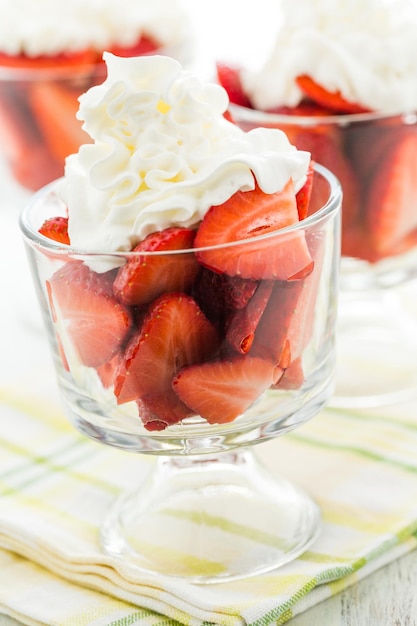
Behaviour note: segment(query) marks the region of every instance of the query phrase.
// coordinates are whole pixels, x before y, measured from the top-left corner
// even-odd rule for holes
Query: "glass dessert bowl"
[[[168,236],[181,236],[176,250],[86,253],[65,243],[66,206],[57,193],[57,181],[37,192],[24,210],[20,222],[56,368],[58,383],[68,417],[79,431],[99,442],[131,451],[160,457],[149,475],[138,478],[138,487],[121,496],[103,524],[101,538],[104,550],[143,571],[182,578],[199,583],[225,581],[269,571],[301,554],[317,537],[321,515],[309,496],[285,481],[271,477],[257,462],[251,451],[254,444],[266,441],[292,430],[315,415],[331,396],[335,361],[334,336],[337,300],[337,281],[340,249],[339,216],[341,193],[337,178],[317,164],[310,178],[308,213],[288,226],[232,243],[200,247],[204,237],[201,224],[196,233],[170,228]],[[167,553],[152,550],[152,537],[167,536]],[[306,207],[306,188],[297,198],[297,211]],[[186,531],[189,519],[198,520],[196,535]],[[168,546],[184,556],[180,559],[170,556]],[[252,202],[260,201],[256,188],[252,193]]]

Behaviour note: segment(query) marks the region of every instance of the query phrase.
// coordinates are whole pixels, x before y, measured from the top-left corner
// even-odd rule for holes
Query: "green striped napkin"
[[[257,455],[273,472],[278,472],[309,492],[321,506],[324,525],[323,532],[311,549],[295,561],[269,574],[234,582],[203,586],[196,586],[179,581],[169,581],[135,573],[102,554],[97,539],[99,523],[113,499],[134,473],[147,469],[154,459],[148,456],[130,454],[95,443],[80,435],[66,422],[57,400],[46,400],[45,392],[24,394],[8,387],[0,391],[0,610],[28,624],[71,626],[124,626],[142,623],[147,626],[166,624],[204,625],[209,624],[265,626],[270,623],[281,624],[320,601],[336,593],[416,546],[417,516],[417,417],[411,406],[363,413],[327,410],[293,433],[257,447]]]

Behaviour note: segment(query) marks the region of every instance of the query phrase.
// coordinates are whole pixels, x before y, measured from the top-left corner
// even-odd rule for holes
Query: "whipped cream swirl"
[[[281,190],[291,178],[297,191],[304,183],[310,155],[293,147],[284,133],[278,130],[260,128],[246,133],[223,117],[229,103],[225,90],[217,84],[202,84],[196,77],[185,71],[176,60],[163,56],[120,58],[105,52],[108,75],[103,84],[93,87],[80,97],[79,119],[84,121],[83,127],[95,142],[81,146],[77,154],[67,157],[65,175],[60,192],[69,209],[69,233],[72,245],[85,250],[110,252],[128,250],[150,233],[172,226],[193,226],[198,224],[210,206],[223,203],[237,191],[253,189],[256,181],[264,192],[269,193]]]
[[[270,55],[261,68],[245,72],[242,78],[245,89],[256,107],[265,111],[283,105],[293,107],[300,102],[302,95],[295,82],[297,75],[307,74],[330,91],[340,91],[346,99],[374,111],[391,113],[417,110],[417,5],[415,0],[298,0],[283,0],[283,20]]]
[[[136,44],[142,34],[151,36],[164,46],[176,45],[188,38],[188,16],[180,0],[12,0],[0,0],[0,51],[12,55],[24,53],[29,56],[54,55],[64,52],[74,52],[92,48],[102,52],[112,45],[127,47]]]

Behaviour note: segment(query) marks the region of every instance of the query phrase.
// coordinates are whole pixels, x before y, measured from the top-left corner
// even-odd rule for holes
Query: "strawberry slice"
[[[14,55],[9,55],[0,51],[0,66],[9,67],[16,69],[20,68],[25,69],[35,70],[55,68],[78,68],[78,67],[92,64],[96,62],[98,55],[94,50],[89,49],[71,53],[62,53],[52,56],[48,55],[28,56],[24,54]]]
[[[206,250],[196,250],[196,255],[201,264],[217,272],[256,280],[263,279],[291,280],[307,274],[312,270],[312,261],[305,240],[304,233],[300,231],[288,233],[278,238],[267,238],[252,242],[244,240],[260,235],[274,233],[285,227],[299,222],[296,200],[292,181],[289,181],[282,191],[271,194],[264,194],[257,185],[254,190],[244,192],[238,191],[221,205],[213,206],[206,213],[198,229],[194,244],[196,248],[241,242],[241,245],[230,246],[226,248],[216,247]]]
[[[80,89],[65,86],[57,81],[35,81],[30,85],[29,102],[34,116],[52,155],[63,165],[65,159],[68,155],[78,151],[80,145],[91,142],[91,138],[82,128],[82,123],[75,118],[79,107],[78,98],[81,93]]]
[[[317,233],[311,233],[308,242],[314,264],[312,272],[302,280],[289,282],[276,282],[264,313],[257,327],[250,354],[258,356],[269,357],[272,361],[285,369],[302,355],[303,351],[311,339],[316,318],[316,306],[325,250],[322,238]]]
[[[304,384],[305,380],[305,376],[303,368],[302,361],[301,357],[297,357],[284,372],[282,377],[274,387],[275,389],[295,390],[300,388]]]
[[[319,105],[315,102],[309,99],[303,99],[299,104],[293,107],[285,106],[278,106],[267,110],[266,112],[271,114],[288,115],[292,116],[309,117],[315,116],[316,117],[332,115],[334,112],[327,108]]]
[[[260,396],[267,389],[278,382],[283,372],[282,368],[277,367],[267,360],[245,356],[237,356],[231,359],[193,365],[181,369],[173,380],[173,388],[180,398],[195,414],[199,415],[212,424],[230,422],[246,411]]]
[[[406,134],[400,134],[396,142],[381,160],[373,178],[366,204],[366,223],[370,233],[370,242],[374,250],[381,255],[389,254],[392,249],[399,246],[404,238],[417,228],[417,162],[416,158],[417,150],[417,131],[413,128]]]
[[[258,286],[254,294],[245,307],[233,312],[229,319],[226,336],[228,343],[238,352],[245,354],[250,350],[258,324],[264,312],[267,305],[273,289],[274,281],[261,281]]]
[[[153,422],[157,419],[167,425],[179,421],[178,415],[189,415],[189,409],[178,407],[178,400],[171,387],[172,378],[181,367],[210,358],[216,353],[219,341],[217,331],[204,315],[192,297],[181,293],[172,293],[163,295],[151,304],[147,315],[140,330],[133,335],[126,348],[121,360],[115,379],[114,391],[119,404],[131,401],[140,401],[148,406],[147,416],[151,412]]]
[[[32,116],[26,101],[26,93],[10,83],[4,81],[0,85],[0,139],[3,152],[10,168],[16,180],[25,187],[32,190],[37,190],[45,184],[58,177],[64,172],[62,167],[49,152],[45,146],[41,135],[33,120]]]
[[[343,190],[343,209],[342,213],[343,231],[356,223],[361,217],[360,190],[359,183],[352,166],[345,152],[345,145],[343,132],[336,125],[324,123],[313,128],[303,127],[289,124],[284,129],[290,140],[298,149],[310,152],[314,161],[323,165],[333,172],[340,182]]]
[[[241,68],[235,67],[221,63],[216,64],[217,77],[218,81],[228,94],[231,103],[244,107],[251,108],[251,104],[250,100],[243,90],[240,76]]]
[[[291,344],[287,345],[289,333],[293,317],[298,312],[298,304],[303,288],[303,281],[279,282],[277,281],[274,286],[264,313],[256,329],[250,354],[256,356],[268,357],[272,362],[278,365],[281,361],[284,351],[289,349],[291,361]]]
[[[325,107],[338,114],[351,114],[369,112],[369,110],[361,105],[349,101],[343,97],[339,91],[331,92],[319,84],[308,75],[301,75],[296,78],[296,83],[304,94],[319,105]]]
[[[112,46],[109,51],[113,54],[117,56],[124,57],[133,57],[140,56],[153,53],[154,52],[161,48],[161,44],[155,39],[148,35],[143,34],[137,43],[132,46],[127,47],[119,46]]]
[[[70,245],[70,241],[68,233],[68,217],[58,216],[56,217],[50,218],[45,221],[39,230],[39,233],[55,241],[66,245]]]
[[[200,267],[192,250],[196,230],[180,227],[171,227],[159,232],[151,233],[133,249],[135,256],[130,257],[126,264],[119,270],[114,285],[114,293],[124,304],[135,305],[149,303],[163,293],[179,291],[184,292],[188,291],[199,271]],[[144,254],[149,252],[160,253],[175,250],[191,250],[189,252],[174,254]]]
[[[243,279],[238,276],[229,276],[225,274],[219,274],[203,267],[193,287],[193,295],[204,313],[222,334],[224,334],[227,322],[232,313],[244,308],[250,300],[258,287],[259,281],[247,279]]]
[[[91,270],[82,261],[71,261],[55,272],[51,279],[47,281],[47,287],[54,319],[59,321],[65,327],[67,334],[84,365],[97,368],[107,361],[111,360],[120,349],[126,339],[131,326],[131,315],[129,310],[115,299],[112,292],[112,285],[114,277],[114,271],[99,274]]]
[[[314,173],[314,162],[310,161],[307,173],[307,178],[305,183],[301,189],[297,192],[296,197],[297,208],[299,219],[300,221],[306,218],[309,212],[309,209],[313,185]]]
[[[168,389],[164,392],[157,392],[153,394],[147,394],[135,401],[136,402],[141,420],[145,428],[150,431],[161,431],[171,425],[177,424],[188,417],[192,417],[193,413],[191,409],[185,405],[171,389]]]

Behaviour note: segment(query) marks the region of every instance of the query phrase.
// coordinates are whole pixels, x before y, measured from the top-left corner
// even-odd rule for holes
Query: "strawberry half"
[[[114,272],[99,274],[91,270],[82,261],[72,261],[67,263],[53,275],[51,279],[47,281],[47,287],[54,319],[59,321],[65,328],[67,334],[84,365],[97,368],[111,359],[119,351],[129,332],[131,325],[131,315],[129,310],[115,299],[112,292],[112,284],[114,277]]]
[[[173,381],[173,388],[180,398],[195,414],[199,415],[212,424],[230,422],[246,411],[259,397],[265,390],[278,382],[284,371],[273,365],[271,361],[247,356],[237,356],[228,360],[217,361],[193,365],[181,369]]]
[[[256,185],[255,189],[247,192],[238,191],[223,204],[210,207],[199,226],[195,240],[196,255],[201,264],[216,272],[257,280],[262,279],[292,280],[307,274],[312,270],[312,262],[303,232],[299,231],[282,235],[278,238],[269,238],[252,242],[244,240],[261,235],[270,234],[299,221],[293,184],[290,180],[282,191],[267,195]],[[201,250],[197,248],[227,244],[240,242],[240,245]]]
[[[156,253],[161,253],[170,251],[192,249],[195,236],[195,230],[181,227],[172,227],[149,235],[132,250],[136,254],[130,257],[124,266],[119,270],[114,283],[114,292],[119,299],[126,304],[137,305],[148,303],[164,293],[177,291],[182,292],[188,291],[200,269],[198,262],[192,251],[181,254],[144,254],[149,252]]]
[[[57,242],[62,244],[69,245],[70,241],[68,233],[68,217],[58,216],[56,217],[50,218],[45,221],[39,230],[39,233]]]
[[[217,63],[216,66],[218,83],[226,90],[231,103],[244,107],[251,108],[251,104],[250,100],[243,90],[240,75],[241,69],[237,67],[233,67],[222,63]]]
[[[296,78],[296,82],[298,86],[305,95],[319,105],[325,107],[338,114],[351,114],[369,112],[369,110],[361,105],[349,101],[343,97],[339,91],[331,92],[319,84],[308,75],[301,75]]]
[[[153,415],[153,420],[158,419],[167,425],[175,423],[190,413],[186,407],[178,408],[178,400],[171,387],[172,378],[181,367],[210,358],[216,353],[219,341],[217,331],[204,315],[192,297],[180,293],[172,293],[163,295],[151,304],[147,315],[140,330],[134,334],[129,342],[121,359],[115,379],[114,391],[119,404],[131,401],[140,401],[146,404]]]

